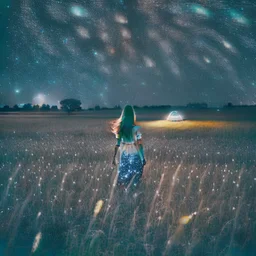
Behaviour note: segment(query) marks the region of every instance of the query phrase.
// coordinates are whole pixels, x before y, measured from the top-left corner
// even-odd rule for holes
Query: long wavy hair
[[[125,138],[130,139],[132,138],[132,129],[136,124],[136,115],[134,110],[132,106],[130,105],[126,105],[122,111],[121,116],[116,120],[112,122],[111,126],[111,130],[116,136],[118,135]]]

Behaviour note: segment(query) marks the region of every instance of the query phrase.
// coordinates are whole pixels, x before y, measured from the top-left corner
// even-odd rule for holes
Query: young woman
[[[112,127],[112,131],[115,135],[117,140],[114,153],[113,161],[113,165],[116,165],[116,157],[119,147],[120,149],[120,160],[118,168],[118,177],[117,184],[126,186],[131,184],[135,186],[137,185],[142,175],[144,165],[146,164],[142,142],[142,135],[140,131],[140,126],[136,126],[136,118],[134,110],[132,106],[126,105],[122,112],[120,118],[113,122]]]

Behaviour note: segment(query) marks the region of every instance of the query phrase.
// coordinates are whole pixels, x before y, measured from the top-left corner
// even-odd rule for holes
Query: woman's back
[[[121,127],[120,131],[117,137],[118,138],[120,138],[120,142],[123,143],[136,143],[137,140],[140,139],[139,134],[141,135],[142,134],[138,131],[140,127],[135,125],[131,125],[133,126],[125,126]]]
[[[113,123],[112,130],[116,136],[117,142],[115,147],[115,151],[114,155],[113,164],[115,164],[115,157],[119,148],[120,155],[120,159],[118,169],[118,184],[128,185],[131,181],[136,187],[139,181],[143,171],[143,167],[145,164],[144,154],[141,137],[141,134],[139,130],[140,127],[136,125],[136,120],[134,111],[131,106],[127,105],[124,109],[119,119]]]

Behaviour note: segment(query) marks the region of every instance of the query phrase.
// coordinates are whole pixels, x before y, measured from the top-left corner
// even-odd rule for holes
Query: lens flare
[[[42,233],[40,231],[36,236],[34,240],[34,241],[32,249],[32,253],[34,253],[37,249],[39,245],[40,241],[42,237]]]
[[[84,8],[78,5],[75,5],[70,8],[70,12],[75,16],[80,17],[88,17],[89,15],[88,11]]]
[[[210,58],[204,57],[204,61],[209,64],[211,63],[211,60],[209,59]]]
[[[239,23],[243,25],[249,25],[250,21],[249,23],[249,20],[240,13],[235,10],[230,10],[230,12],[229,13],[233,21]]]
[[[34,97],[33,100],[33,104],[41,106],[42,105],[45,103],[46,103],[46,95],[41,93],[40,93]]]
[[[128,23],[128,21],[126,17],[124,15],[120,14],[116,14],[115,16],[115,20],[117,23],[126,24]]]
[[[90,37],[90,35],[88,29],[87,29],[82,26],[78,26],[77,28],[76,26],[76,30],[79,36],[85,39],[89,39]]]
[[[210,17],[210,11],[204,7],[198,4],[192,4],[191,6],[191,10],[195,13],[199,15],[205,16],[206,17]]]
[[[96,204],[95,208],[94,209],[94,215],[92,216],[96,217],[97,217],[97,216],[101,210],[104,203],[104,201],[103,200],[99,200]]]
[[[186,225],[192,220],[193,216],[197,214],[197,212],[195,212],[191,214],[190,215],[181,217],[179,220],[179,224],[182,225]]]

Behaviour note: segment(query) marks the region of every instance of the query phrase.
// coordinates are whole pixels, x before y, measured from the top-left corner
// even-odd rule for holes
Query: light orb
[[[128,20],[124,15],[120,14],[116,14],[115,16],[115,20],[117,23],[126,24],[128,23]]]
[[[46,95],[41,93],[37,94],[33,99],[33,104],[36,105],[42,106],[46,101]]]
[[[208,64],[212,63],[211,62],[211,60],[209,58],[205,57],[204,56],[204,61]]]
[[[249,20],[240,13],[235,10],[230,10],[229,13],[233,21],[234,21],[243,25],[249,25],[250,21],[249,23]]]
[[[88,29],[85,28],[81,26],[78,26],[76,29],[77,33],[83,38],[85,39],[89,39],[90,37],[90,35]]]
[[[70,8],[70,12],[75,16],[80,17],[88,17],[89,15],[88,11],[84,8],[78,5],[75,5]]]
[[[155,67],[155,62],[150,58],[146,56],[144,56],[144,59],[143,57],[146,67],[153,68],[151,67]]]
[[[191,7],[192,11],[197,14],[200,15],[207,17],[211,16],[210,15],[210,11],[204,7],[198,4],[193,4]]]
[[[225,48],[230,49],[232,48],[232,46],[229,42],[225,41],[223,41],[223,44]]]

